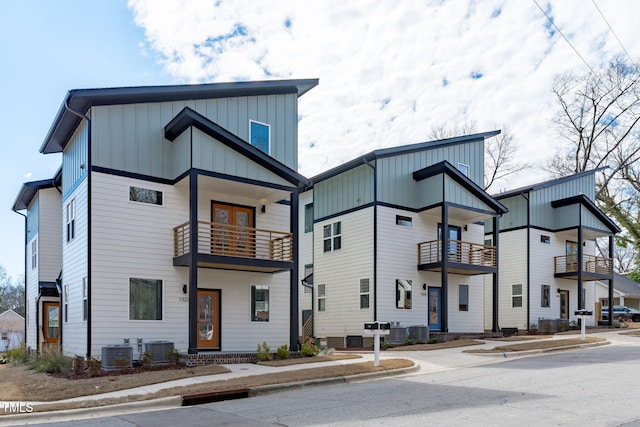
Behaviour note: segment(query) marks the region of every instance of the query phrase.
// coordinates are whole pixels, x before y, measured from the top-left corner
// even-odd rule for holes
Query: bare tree
[[[593,169],[602,168],[597,174],[596,201],[599,207],[625,229],[624,233],[618,238],[618,242],[632,245],[636,251],[640,249],[640,224],[638,214],[640,206],[640,132],[640,67],[636,64],[629,64],[619,56],[611,62],[598,74],[591,73],[580,76],[565,74],[556,77],[552,89],[558,100],[560,109],[555,119],[556,130],[561,139],[559,150],[548,162],[547,170],[558,177]]]
[[[484,183],[484,189],[488,191],[493,184],[506,177],[517,173],[530,167],[529,163],[523,162],[516,162],[514,159],[518,147],[513,141],[513,136],[507,126],[503,126],[502,132],[495,137],[485,140]],[[476,133],[476,123],[473,121],[467,121],[460,125],[449,126],[445,125],[440,125],[433,128],[430,135],[435,139],[443,139],[460,135],[465,135]]]
[[[25,294],[24,281],[21,276],[15,284],[14,284],[6,272],[3,266],[0,265],[0,313],[10,309],[23,316],[25,316]]]

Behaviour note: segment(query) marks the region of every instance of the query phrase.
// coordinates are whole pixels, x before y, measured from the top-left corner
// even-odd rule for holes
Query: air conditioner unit
[[[390,330],[390,334],[384,338],[384,341],[387,342],[396,344],[405,342],[408,337],[408,328],[406,327],[392,326]]]
[[[155,363],[168,363],[167,353],[174,351],[174,343],[167,341],[150,341],[145,344],[145,352],[150,353],[152,357],[152,361]]]
[[[133,349],[131,346],[123,345],[109,345],[102,348],[102,369],[107,370],[114,370],[126,368],[131,368],[133,365]]]
[[[408,327],[408,334],[410,339],[421,341],[429,341],[429,331],[428,326],[422,325],[416,325]]]

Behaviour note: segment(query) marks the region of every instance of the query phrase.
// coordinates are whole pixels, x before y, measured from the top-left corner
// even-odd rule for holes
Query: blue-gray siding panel
[[[443,201],[444,197],[443,190],[443,174],[439,174],[420,181],[416,183],[416,188],[415,199],[417,208],[432,206]]]
[[[27,210],[27,243],[38,233],[39,223],[39,197],[40,196],[36,195]]]
[[[505,230],[527,226],[527,199],[521,195],[516,195],[514,196],[499,200],[508,210],[508,212],[502,215],[499,221],[499,230]],[[485,224],[485,232],[489,233],[493,231],[492,221],[487,221]]]
[[[488,212],[493,212],[493,209],[479,199],[461,185],[455,181],[449,176],[445,176],[444,181],[445,199],[447,202],[471,208]]]
[[[580,226],[580,204],[575,204],[556,208],[554,210],[554,225],[553,229],[561,230],[562,229],[575,228]]]
[[[297,170],[297,94],[226,98],[203,100],[124,105],[100,106],[92,108],[92,160],[94,165],[167,179],[175,179],[182,171],[183,158],[178,159],[180,167],[175,164],[173,143],[164,139],[164,126],[185,107],[189,107],[246,141],[249,141],[249,121],[253,120],[270,125],[270,155],[292,169]]]
[[[531,212],[531,225],[551,229],[556,228],[556,210],[551,206],[551,202],[555,200],[560,200],[582,194],[584,194],[592,200],[595,193],[595,178],[593,174],[589,174],[579,178],[567,181],[548,187],[532,191],[530,194]],[[579,218],[577,216],[574,222],[577,222]]]
[[[585,207],[582,207],[581,211],[582,213],[582,225],[589,228],[602,231],[603,233],[610,234],[611,232],[606,225],[601,222],[594,214]]]
[[[71,193],[81,180],[86,176],[88,168],[87,156],[88,142],[88,127],[87,122],[83,120],[65,148],[62,155],[62,191],[63,199]]]
[[[344,173],[318,183],[314,187],[314,218],[319,219],[374,202],[373,181],[373,169],[365,164]]]

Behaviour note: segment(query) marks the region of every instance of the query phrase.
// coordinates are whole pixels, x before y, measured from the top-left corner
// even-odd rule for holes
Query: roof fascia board
[[[568,198],[551,201],[552,208],[557,208],[576,204],[580,204],[584,206],[606,226],[614,233],[618,233],[622,230],[613,221],[588,198],[585,195],[582,194],[574,196]]]
[[[14,202],[12,209],[13,211],[18,212],[16,211],[27,209],[29,205],[39,190],[44,189],[51,188],[55,187],[54,179],[49,179],[45,180],[35,181],[24,183],[22,186]]]
[[[493,197],[497,199],[501,199],[532,191],[539,190],[567,182],[592,174],[596,173],[609,168],[608,166],[598,168],[585,171],[570,175],[552,179],[507,191],[502,193],[494,194]]]

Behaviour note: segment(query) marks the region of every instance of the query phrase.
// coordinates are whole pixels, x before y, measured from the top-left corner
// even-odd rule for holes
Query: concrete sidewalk
[[[398,351],[388,350],[380,353],[380,360],[395,358],[411,359],[415,364],[413,368],[400,369],[394,372],[390,371],[345,377],[305,381],[304,383],[289,383],[257,387],[252,394],[256,394],[289,388],[336,382],[349,382],[369,380],[391,375],[423,375],[429,373],[502,362],[514,357],[524,357],[541,353],[539,351],[497,354],[500,358],[465,352],[470,349],[490,349],[500,345],[515,344],[532,340],[502,341],[484,339],[481,345],[422,351]],[[52,402],[29,402],[37,409],[38,405],[44,405],[94,401],[98,402],[104,399],[128,397],[135,398],[143,398],[164,389],[243,377],[312,368],[317,368],[374,360],[374,352],[363,352],[361,358],[276,367],[253,364],[241,364],[225,365],[231,372],[220,374],[187,378],[107,393],[80,397]],[[102,417],[117,414],[149,411],[179,407],[182,403],[181,396],[172,397],[106,406],[50,412],[0,416],[0,425],[30,424]],[[627,342],[637,341],[637,337],[625,337],[618,334],[627,330],[617,329],[595,333],[588,336],[600,336],[616,344],[623,345]],[[580,337],[579,333],[577,336],[569,335],[555,335],[544,340],[562,339]]]

